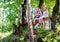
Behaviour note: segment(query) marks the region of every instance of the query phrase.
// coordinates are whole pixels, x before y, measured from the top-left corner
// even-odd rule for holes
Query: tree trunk
[[[30,0],[27,0],[27,4],[28,16],[28,24],[29,34],[29,38],[30,42],[34,42],[33,30],[32,24],[31,13],[31,7]]]
[[[51,24],[51,28],[54,32],[56,28],[55,29],[56,22],[56,18],[58,13],[59,7],[59,0],[56,0],[56,3],[53,9],[52,17]]]
[[[59,6],[60,4],[60,0],[59,1]]]
[[[43,0],[39,0],[39,6],[38,6],[40,9],[43,4]]]
[[[26,23],[26,19],[27,21],[26,16],[26,0],[23,1],[25,2],[21,5],[22,7],[22,27],[24,27]]]

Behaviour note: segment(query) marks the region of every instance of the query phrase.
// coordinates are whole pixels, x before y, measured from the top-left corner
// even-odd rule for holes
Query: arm
[[[48,10],[46,10],[46,13],[48,17]]]

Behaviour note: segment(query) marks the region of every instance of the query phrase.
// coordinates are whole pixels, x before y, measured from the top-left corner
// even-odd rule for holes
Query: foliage
[[[44,42],[57,42],[58,41],[57,36],[57,32],[54,32],[50,30],[46,30],[42,28],[41,27],[38,31],[38,34],[36,38],[38,38],[36,39],[42,38]]]
[[[20,16],[22,11],[20,6],[21,6],[22,3],[23,5],[24,0],[0,0],[0,33],[4,33],[12,31],[14,31],[13,27],[14,29],[13,24],[13,23],[17,25],[18,25],[19,15],[21,20],[21,16]],[[41,38],[45,41],[49,42],[53,42],[51,41],[56,42],[60,42],[60,39],[57,39],[60,37],[55,34],[57,33],[55,33],[50,30],[45,30],[43,27],[41,30],[41,27],[38,31],[38,35],[37,35],[36,39]],[[50,17],[52,14],[53,8],[55,4],[55,1],[57,0],[44,0],[44,4],[47,6],[49,15]],[[23,31],[22,37],[18,38],[17,41],[22,42],[25,42],[24,39],[25,36],[28,35],[29,31],[28,33],[28,27],[24,27],[26,28],[21,28],[22,33]],[[32,7],[30,8],[37,8],[39,4],[39,0],[31,0],[31,5]],[[12,36],[9,37],[5,39],[1,39],[3,40],[2,42],[5,42],[6,39],[6,42],[11,41],[13,41],[11,40],[17,37],[16,35],[16,37],[12,35]],[[60,16],[60,5],[59,8],[58,16]],[[60,18],[58,22],[57,20],[57,23],[60,23]],[[53,36],[54,34],[54,38]],[[20,40],[21,41],[19,41],[19,40]],[[1,42],[1,40],[0,41]]]

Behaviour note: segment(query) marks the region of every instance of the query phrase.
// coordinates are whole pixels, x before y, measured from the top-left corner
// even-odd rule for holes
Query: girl
[[[48,10],[46,6],[44,4],[41,9],[42,9],[42,14],[43,14],[39,19],[39,20],[45,18],[49,17],[48,16]],[[47,21],[43,22],[43,27],[45,27],[45,29],[49,29],[49,25]]]
[[[36,16],[34,17],[35,21],[40,19],[38,18],[42,16],[42,14],[41,9],[39,8],[37,8],[36,11]]]
[[[43,14],[39,19],[39,20],[44,18],[48,17],[48,10],[46,6],[44,6],[46,5],[42,6],[41,11],[42,9],[42,14]]]
[[[42,15],[41,9],[39,8],[37,8],[36,11],[36,16],[34,18],[35,21],[39,21],[39,19]],[[36,29],[40,28],[38,26],[41,24],[37,23],[35,26]]]

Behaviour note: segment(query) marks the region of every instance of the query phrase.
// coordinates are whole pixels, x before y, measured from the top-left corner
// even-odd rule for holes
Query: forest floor
[[[14,38],[18,38],[19,39],[19,37],[16,37],[18,36],[11,34],[14,32],[10,31],[12,32],[0,33],[0,42],[14,42],[12,41],[16,39]],[[57,29],[57,31],[60,31],[60,26],[58,26]],[[60,36],[55,37],[60,40]],[[18,40],[18,42],[19,42],[19,41]],[[23,40],[23,42],[24,42],[24,41]]]
[[[0,33],[0,39],[2,39],[10,35],[12,32],[8,32],[4,33]]]
[[[17,36],[12,34],[14,32],[9,32],[5,33],[1,33],[0,36],[0,42],[15,42],[16,39],[20,37]]]

